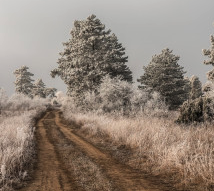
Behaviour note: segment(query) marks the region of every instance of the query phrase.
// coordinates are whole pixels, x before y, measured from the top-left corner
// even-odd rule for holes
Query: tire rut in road
[[[49,118],[52,118],[48,112],[37,124],[36,134],[37,144],[38,156],[38,160],[36,166],[36,168],[33,175],[33,179],[29,182],[25,188],[20,189],[20,191],[69,191],[76,190],[76,187],[72,184],[73,180],[68,176],[62,167],[62,165],[58,159],[54,148],[53,144],[51,144],[47,136],[48,133],[43,122]]]
[[[38,122],[37,127],[36,136],[38,144],[38,158],[37,167],[34,173],[33,180],[24,188],[20,191],[70,191],[74,190],[83,191],[81,190],[90,191],[136,191],[160,191],[167,190],[160,185],[156,185],[144,178],[142,174],[138,171],[130,168],[113,159],[108,153],[100,150],[83,138],[72,132],[72,127],[65,125],[61,122],[59,112],[53,111],[48,113]]]
[[[111,183],[108,179],[102,172],[98,166],[86,155],[77,147],[76,146],[74,142],[67,138],[65,134],[63,134],[60,127],[56,125],[54,117],[53,118],[49,120],[45,120],[44,125],[45,123],[45,128],[47,129],[48,135],[47,135],[50,141],[54,146],[59,161],[63,164],[70,176],[72,176],[74,181],[77,186],[78,184],[78,189],[76,190],[95,191],[101,191],[99,190],[105,191],[118,190],[114,187],[112,187]],[[54,116],[53,112],[49,115]]]

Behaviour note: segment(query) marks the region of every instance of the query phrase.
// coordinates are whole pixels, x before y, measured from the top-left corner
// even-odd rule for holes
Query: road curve
[[[55,129],[58,129],[65,139],[71,143],[76,145],[74,146],[97,164],[102,171],[111,182],[113,186],[111,190],[126,191],[158,191],[165,190],[162,186],[156,185],[144,178],[142,174],[138,171],[119,163],[119,162],[114,159],[106,152],[89,143],[88,141],[81,137],[75,134],[71,127],[66,125],[61,122],[60,116],[58,111],[50,111],[41,119],[39,121],[37,125],[36,133],[38,152],[38,160],[36,169],[34,173],[33,178],[27,185],[27,186],[21,189],[21,191],[65,191],[80,190],[84,190],[76,181],[72,174],[67,171],[66,163],[63,163],[59,156],[58,148],[54,145],[56,141],[54,140],[52,136],[49,132]]]

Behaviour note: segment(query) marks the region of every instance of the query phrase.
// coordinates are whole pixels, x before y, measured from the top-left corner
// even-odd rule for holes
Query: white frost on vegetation
[[[45,111],[49,103],[48,99],[37,99],[39,98],[31,99],[23,95],[19,94],[15,94],[9,98],[6,95],[4,91],[0,88],[0,152],[0,191],[11,190],[12,184],[18,183],[25,178],[28,174],[26,167],[31,161],[35,154],[34,131],[35,131],[34,122],[35,118],[40,114]]]
[[[103,113],[97,113],[96,111],[82,112],[77,109],[72,103],[72,99],[64,99],[62,110],[67,121],[73,121],[91,135],[99,137],[106,136],[111,138],[113,142],[120,145],[123,144],[131,148],[137,152],[138,159],[130,159],[133,160],[137,160],[132,163],[136,164],[136,168],[145,168],[156,175],[162,172],[170,173],[175,172],[179,173],[178,180],[177,178],[179,184],[185,187],[190,185],[190,183],[197,183],[200,179],[202,188],[199,184],[196,190],[206,190],[206,188],[214,182],[214,175],[213,171],[214,167],[213,146],[214,138],[214,131],[212,127],[208,127],[204,124],[202,124],[198,127],[190,126],[187,128],[180,126],[174,123],[176,116],[172,113],[168,113],[168,117],[154,117],[154,115],[142,114],[133,117],[121,116],[115,116],[113,112],[111,115]],[[141,159],[145,159],[146,156],[146,161],[142,162]],[[145,165],[144,167],[140,165]]]

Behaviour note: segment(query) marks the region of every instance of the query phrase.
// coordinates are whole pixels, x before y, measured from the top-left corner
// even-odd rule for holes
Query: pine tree
[[[128,61],[128,57],[125,54],[125,48],[123,48],[121,43],[119,43],[117,38],[115,34],[111,34],[111,30],[105,30],[105,25],[103,25],[99,19],[97,19],[95,15],[90,15],[86,20],[78,21],[74,21],[74,27],[71,31],[71,39],[67,42],[62,44],[65,46],[64,51],[60,53],[61,58],[58,59],[58,67],[51,72],[51,76],[54,77],[57,75],[60,76],[67,86],[67,94],[79,97],[86,91],[95,91],[101,82],[102,78],[108,74],[112,77],[120,76],[122,80],[132,82],[132,73],[125,63]]]
[[[57,89],[55,88],[45,88],[44,93],[45,93],[45,97],[50,97],[51,98],[55,97],[55,95],[57,91]]]
[[[205,84],[203,88],[203,92],[204,96],[211,97],[213,98],[214,94],[214,69],[213,69],[207,73],[207,77],[208,81]],[[203,49],[202,51],[205,56],[208,56],[208,59],[206,60],[204,60],[204,64],[209,65],[210,65],[214,66],[214,35],[211,35],[210,42],[211,42],[211,46],[210,49]]]
[[[210,65],[214,66],[214,35],[211,35],[211,40],[210,38],[211,44],[211,45],[210,49],[204,49],[202,50],[204,55],[207,56],[208,56],[209,59],[204,61],[204,64],[209,65]],[[214,69],[210,71],[207,73],[207,76],[208,80],[214,82]]]
[[[42,98],[46,98],[45,89],[46,86],[42,80],[43,79],[37,79],[34,84],[34,87],[32,93],[33,91],[33,96],[36,97],[36,96]]]
[[[16,89],[14,90],[18,93],[23,94],[27,96],[32,97],[32,90],[34,86],[33,83],[34,80],[30,78],[35,75],[31,73],[27,70],[30,69],[26,66],[22,66],[22,67],[14,71],[14,73],[16,77],[16,81],[14,82],[15,86]]]
[[[150,91],[155,91],[159,92],[164,99],[167,105],[169,105],[169,109],[177,109],[188,97],[188,93],[185,87],[186,85],[186,81],[184,78],[185,71],[184,73],[183,68],[178,64],[179,58],[179,56],[173,55],[171,50],[167,49],[162,50],[162,53],[158,55],[153,56],[151,61],[148,66],[144,67],[143,68],[145,72],[144,73],[138,80],[141,84],[143,88],[149,88],[152,90]]]
[[[207,81],[203,86],[202,89],[203,95],[206,95],[210,93],[208,92],[212,92],[214,89],[214,85],[211,81]]]
[[[191,83],[190,79],[186,76],[184,78],[185,83],[184,90],[187,94],[188,95],[190,96],[188,97],[190,100],[191,87]]]
[[[209,65],[213,65],[214,67],[214,35],[211,35],[210,42],[211,40],[211,45],[210,49],[204,49],[202,50],[204,55],[209,57],[209,59],[204,61],[204,64]]]
[[[198,77],[193,75],[190,79],[191,87],[190,95],[190,99],[193,100],[200,97],[202,94],[202,85]]]
[[[57,90],[56,88],[46,88],[46,86],[42,80],[43,79],[37,79],[34,84],[34,87],[32,93],[34,97],[36,96],[41,98],[45,98],[48,97],[52,98],[54,97]]]

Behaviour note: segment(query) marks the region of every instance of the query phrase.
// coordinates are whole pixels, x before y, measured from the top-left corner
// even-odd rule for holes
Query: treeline
[[[47,88],[42,79],[37,79],[36,81],[31,77],[35,75],[28,71],[29,68],[26,66],[22,66],[22,67],[14,71],[14,75],[16,76],[16,81],[14,82],[15,86],[16,90],[15,88],[16,93],[25,95],[31,98],[36,97],[43,98],[50,97],[54,97],[57,90],[56,88]]]
[[[71,97],[78,107],[84,110],[102,110],[102,112],[108,112],[123,111],[122,113],[126,115],[132,111],[145,111],[149,104],[147,103],[158,103],[151,108],[164,108],[168,107],[169,110],[180,110],[180,115],[177,122],[183,122],[187,123],[197,121],[201,122],[212,119],[214,107],[212,96],[213,86],[214,70],[208,73],[208,82],[202,89],[202,85],[197,75],[190,78],[184,76],[186,72],[183,67],[179,65],[179,56],[173,54],[172,50],[167,48],[162,50],[160,54],[154,55],[148,65],[143,67],[144,72],[142,76],[137,80],[140,84],[137,89],[134,84],[131,69],[127,66],[128,58],[125,52],[125,49],[119,41],[116,35],[109,30],[105,30],[105,26],[95,15],[91,15],[85,20],[75,21],[74,26],[70,33],[71,37],[67,42],[63,43],[64,49],[60,54],[58,61],[58,67],[50,72],[52,77],[59,76],[67,86],[67,95]],[[32,74],[27,71],[28,67],[23,67],[15,71],[17,79],[15,83],[16,87],[16,92],[25,94],[31,97],[37,96],[42,97],[53,96],[56,89],[50,88],[46,88],[42,80],[38,80],[34,84],[31,78]],[[203,50],[203,54],[209,58],[203,63],[214,65],[214,38],[212,35],[211,40],[212,47],[207,50]],[[154,94],[158,95],[155,99]]]

